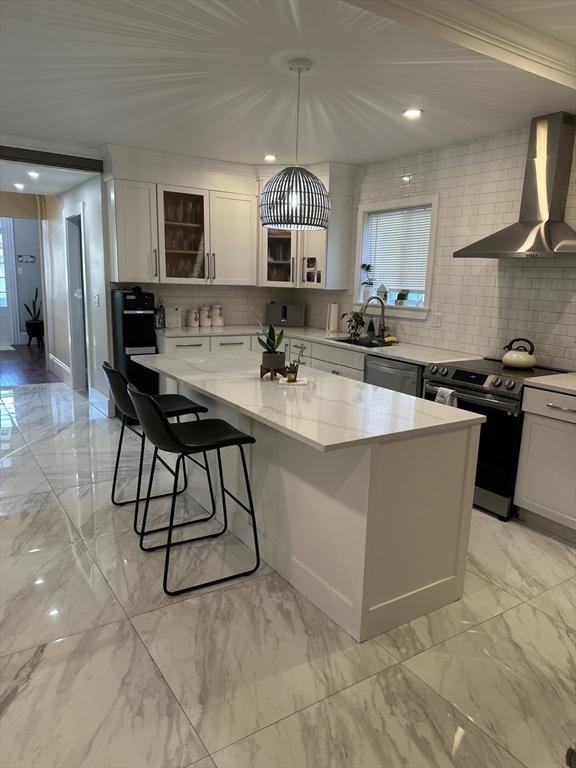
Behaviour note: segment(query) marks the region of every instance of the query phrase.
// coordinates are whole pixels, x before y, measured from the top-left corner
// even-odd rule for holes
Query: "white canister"
[[[211,327],[212,323],[211,322],[211,311],[209,306],[204,305],[199,308],[199,327]]]
[[[179,307],[165,307],[165,329],[177,329],[181,328],[181,313]]]
[[[221,305],[211,305],[211,319],[212,327],[223,327],[224,325],[223,310]]]
[[[198,309],[188,309],[186,316],[186,326],[192,328],[199,328],[199,314]]]

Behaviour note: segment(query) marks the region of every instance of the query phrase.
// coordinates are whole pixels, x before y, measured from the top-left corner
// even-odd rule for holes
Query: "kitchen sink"
[[[397,342],[385,341],[375,338],[359,338],[361,339],[345,337],[343,338],[333,339],[333,341],[341,342],[360,347],[371,348],[376,348],[390,346],[397,344]]]

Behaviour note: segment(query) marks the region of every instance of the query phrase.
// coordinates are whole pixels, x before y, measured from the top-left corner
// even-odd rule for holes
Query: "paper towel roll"
[[[331,303],[328,305],[327,316],[326,330],[330,332],[337,331],[339,326],[339,305],[336,303]]]

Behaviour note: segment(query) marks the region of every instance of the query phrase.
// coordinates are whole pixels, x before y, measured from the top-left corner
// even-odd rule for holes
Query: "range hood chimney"
[[[576,120],[576,115],[563,112],[532,118],[519,218],[518,222],[453,253],[453,257],[511,258],[548,257],[558,255],[576,255],[576,232],[564,222],[564,217],[571,169]]]

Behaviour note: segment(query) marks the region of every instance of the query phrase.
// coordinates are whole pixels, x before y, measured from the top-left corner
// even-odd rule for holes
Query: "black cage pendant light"
[[[329,195],[324,185],[314,174],[298,165],[298,149],[300,114],[300,86],[301,74],[310,70],[313,63],[305,59],[298,59],[289,62],[289,70],[298,73],[296,129],[295,165],[287,167],[269,179],[263,189],[260,199],[259,210],[261,222],[264,227],[294,230],[322,230],[328,227],[331,208]]]

